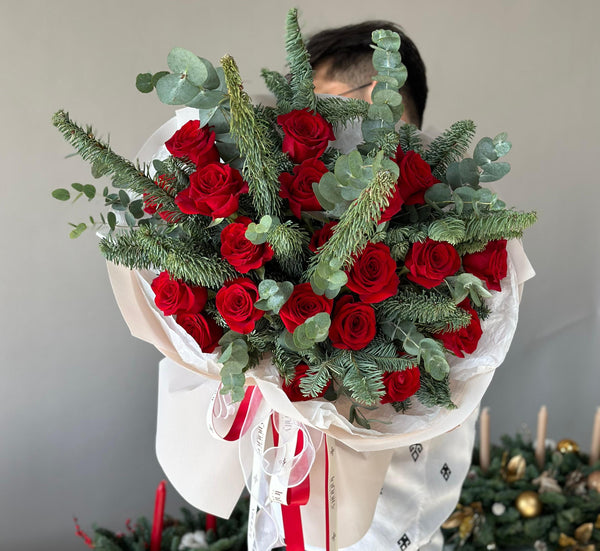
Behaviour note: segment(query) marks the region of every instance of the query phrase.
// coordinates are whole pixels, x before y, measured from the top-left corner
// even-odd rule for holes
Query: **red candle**
[[[150,545],[150,551],[160,551],[163,527],[164,512],[166,496],[166,483],[163,479],[159,484],[157,488],[156,493],[154,513]]]
[[[208,533],[209,530],[216,530],[217,523],[216,520],[216,516],[208,513],[206,515],[205,529]]]

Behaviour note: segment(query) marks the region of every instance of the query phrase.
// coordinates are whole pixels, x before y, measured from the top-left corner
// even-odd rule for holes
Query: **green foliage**
[[[278,314],[281,308],[290,297],[294,289],[293,283],[287,281],[283,282],[278,282],[270,279],[266,279],[261,281],[258,287],[259,295],[260,299],[255,304],[255,308],[275,314]]]
[[[470,314],[461,308],[457,308],[455,300],[450,296],[445,295],[436,290],[429,290],[418,292],[411,288],[399,290],[398,294],[376,305],[378,316],[381,320],[390,320],[396,322],[411,321],[419,325],[435,325],[451,331],[455,331],[468,325],[471,320]]]
[[[287,113],[293,109],[293,92],[291,86],[283,75],[274,71],[270,71],[266,69],[262,69],[261,74],[269,91],[275,96],[279,112],[282,113]]]
[[[548,550],[557,551],[565,548],[558,545],[560,533],[574,538],[575,530],[584,523],[596,523],[600,504],[600,494],[582,484],[578,488],[572,484],[577,478],[584,479],[591,472],[600,468],[600,464],[589,466],[585,453],[561,453],[547,448],[544,469],[539,469],[536,462],[534,446],[519,435],[513,437],[504,435],[500,446],[492,446],[489,468],[484,473],[478,463],[479,455],[475,449],[473,464],[463,486],[460,500],[461,506],[470,506],[477,501],[481,507],[472,529],[466,532],[459,547],[482,551],[492,547],[499,549],[540,547],[545,544]],[[533,518],[524,518],[513,504],[522,491],[537,491],[542,507],[541,514]],[[518,455],[522,457],[526,464],[525,474],[521,479],[508,482],[503,475],[507,460]],[[443,530],[447,544],[458,543],[461,539],[457,528]],[[558,489],[542,489],[538,479],[544,470],[545,476],[554,480]],[[600,529],[596,526],[592,531],[591,542],[600,543]],[[493,512],[492,507],[497,509],[499,504],[505,507],[504,513]]]
[[[421,154],[423,153],[423,147],[420,132],[416,126],[412,124],[406,123],[401,125],[397,132],[399,137],[399,144],[404,152],[411,151]]]
[[[309,278],[315,292],[321,295],[327,291],[329,299],[336,294],[345,282],[342,278],[335,275],[343,266],[350,267],[353,261],[353,256],[359,253],[366,245],[377,229],[377,221],[381,214],[381,209],[387,206],[388,197],[392,194],[398,175],[377,165],[383,160],[380,154],[373,163],[374,176],[372,182],[360,192],[358,196],[341,216],[332,236],[320,249],[309,269]],[[361,181],[354,178],[352,169],[344,173],[350,182]],[[326,287],[324,281],[328,282]]]
[[[243,89],[239,72],[234,60],[229,55],[221,59],[230,96],[231,108],[231,132],[244,159],[244,165],[243,174],[249,185],[249,192],[252,198],[255,209],[259,215],[279,215],[281,210],[281,200],[278,194],[279,188],[277,162],[274,152],[277,150],[267,127],[256,116],[249,97]]]
[[[313,111],[317,108],[312,75],[312,68],[310,64],[310,57],[306,49],[300,30],[298,20],[298,12],[295,7],[288,12],[286,22],[286,32],[285,39],[286,55],[290,70],[291,80],[290,85],[292,93],[292,109],[302,109],[307,108]]]
[[[221,339],[219,343],[223,348],[218,361],[223,364],[220,373],[222,385],[221,394],[230,394],[233,402],[238,402],[242,400],[245,392],[244,388],[245,376],[243,372],[249,364],[250,360],[248,352],[248,346],[242,335],[229,330]]]
[[[186,241],[165,235],[162,230],[148,226],[137,228],[137,231],[110,236],[101,240],[100,245],[100,250],[107,260],[123,265],[131,269],[151,269],[158,266],[167,271],[175,278],[181,279],[190,284],[218,288],[222,286],[226,280],[234,278],[238,276],[237,272],[225,261],[215,254],[205,255],[198,251],[198,245],[192,241]]]
[[[340,97],[319,97],[316,101],[316,109],[327,121],[333,125],[338,125],[345,126],[351,122],[365,117],[367,113],[369,105],[366,101],[353,98],[349,98],[345,99]]]
[[[475,125],[472,121],[466,120],[454,123],[449,129],[433,140],[423,157],[425,161],[429,163],[432,168],[433,175],[440,179],[444,177],[447,168],[449,164],[462,158],[467,150],[475,131]]]
[[[484,215],[478,216],[473,214],[465,219],[465,241],[488,241],[493,240],[518,238],[522,237],[524,230],[534,224],[538,215],[534,212],[523,213],[511,210],[503,210],[501,211],[489,212]]]
[[[373,64],[377,74],[373,79],[377,82],[371,96],[372,102],[368,109],[367,118],[363,120],[362,127],[363,136],[366,142],[374,142],[383,135],[393,131],[396,123],[401,118],[404,108],[399,90],[407,79],[407,71],[401,60],[399,51],[400,45],[400,38],[397,33],[386,30],[373,31],[372,38],[374,43]]]
[[[472,274],[466,272],[455,276],[446,277],[446,281],[450,289],[452,296],[457,304],[462,302],[468,295],[476,306],[482,306],[482,299],[492,298],[492,294],[488,291],[484,282]]]

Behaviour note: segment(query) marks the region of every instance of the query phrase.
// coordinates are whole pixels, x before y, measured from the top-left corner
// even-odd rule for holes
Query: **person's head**
[[[380,29],[392,30],[400,35],[401,42],[400,53],[408,74],[407,80],[401,90],[405,107],[403,120],[421,127],[428,91],[425,66],[415,45],[400,27],[391,22],[374,20],[337,28],[324,30],[312,36],[306,45],[314,72],[313,78],[315,86],[315,92],[353,97],[369,101],[374,84],[372,78],[376,73],[372,63],[371,35],[373,31]]]

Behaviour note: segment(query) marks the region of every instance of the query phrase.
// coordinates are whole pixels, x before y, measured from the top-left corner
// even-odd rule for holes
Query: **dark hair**
[[[409,75],[402,89],[406,107],[414,106],[414,114],[417,120],[417,126],[421,127],[428,91],[425,66],[415,45],[399,26],[389,21],[372,20],[356,24],[321,31],[310,38],[306,45],[314,69],[321,65],[326,65],[326,75],[354,86],[360,86],[375,73],[372,64],[372,32],[379,29],[391,30],[398,33],[401,39],[400,55]]]

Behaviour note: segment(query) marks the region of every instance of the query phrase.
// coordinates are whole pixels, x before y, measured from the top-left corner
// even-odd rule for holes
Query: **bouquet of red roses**
[[[491,294],[501,290],[507,271],[507,239],[519,237],[536,215],[509,210],[483,183],[499,180],[510,168],[500,159],[511,149],[505,134],[479,140],[472,158],[464,157],[475,131],[472,121],[458,121],[426,147],[417,128],[408,124],[397,127],[404,108],[399,90],[407,78],[399,53],[400,37],[389,30],[373,33],[376,84],[370,104],[360,100],[314,96],[311,69],[293,10],[289,16],[286,43],[290,77],[266,70],[262,74],[277,100],[276,107],[254,106],[243,89],[235,61],[226,55],[221,67],[178,47],[168,54],[169,72],[139,74],[136,86],[143,92],[155,91],[164,103],[191,107],[195,116],[174,132],[149,166],[135,166],[59,111],[52,122],[92,165],[95,176],[110,174],[115,191],[104,190],[105,203],[113,210],[100,219],[109,229],[99,245],[106,259],[134,270],[147,269],[157,274],[150,283],[155,307],[193,341],[179,334],[181,345],[200,354],[217,353],[223,393],[231,393],[234,402],[243,399],[247,373],[263,359],[276,365],[283,389],[291,401],[348,399],[350,422],[370,427],[361,409],[391,403],[397,411],[407,411],[415,398],[424,406],[454,407],[449,384],[450,359],[474,353],[482,334],[481,321],[489,315]],[[355,148],[342,152],[336,148],[336,135],[361,129]],[[76,190],[92,198],[95,186],[74,184]],[[54,190],[56,198],[69,199],[68,190]],[[77,236],[87,225],[79,224],[72,233]]]

